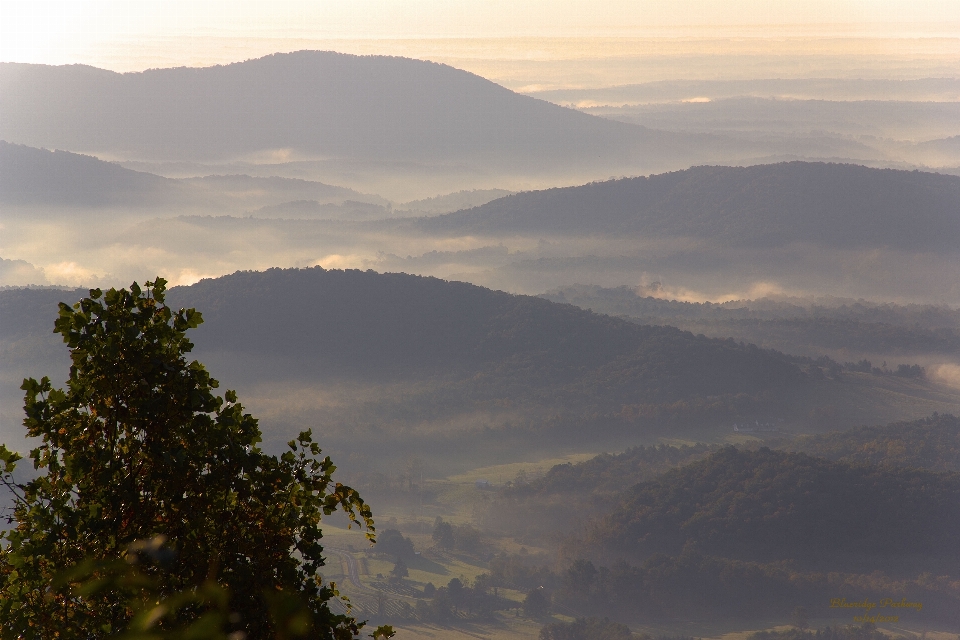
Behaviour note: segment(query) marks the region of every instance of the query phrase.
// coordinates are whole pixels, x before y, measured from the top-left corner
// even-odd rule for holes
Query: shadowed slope
[[[845,247],[893,247],[905,249],[954,249],[960,245],[960,178],[938,174],[869,168],[853,165],[793,162],[749,167],[695,167],[685,171],[516,194],[470,209],[419,222],[423,229],[446,233],[479,233],[622,234],[710,238],[733,246],[777,246],[796,242]]]

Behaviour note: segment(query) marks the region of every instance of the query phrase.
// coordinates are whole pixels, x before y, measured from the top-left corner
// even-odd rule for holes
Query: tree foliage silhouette
[[[373,539],[372,513],[356,491],[332,480],[335,467],[305,430],[280,457],[264,454],[257,420],[245,412],[233,390],[216,397],[217,383],[199,362],[185,359],[193,346],[185,334],[203,321],[195,309],[175,311],[164,305],[165,280],[158,278],[141,289],[135,282],[129,290],[94,291],[72,307],[62,303],[55,328],[70,348],[72,363],[66,389],[54,389],[48,378],[24,380],[26,433],[40,442],[29,454],[39,477],[20,483],[12,475],[20,456],[0,444],[3,483],[13,492],[15,502],[0,553],[0,636],[5,638],[106,637],[126,629],[135,614],[122,590],[76,589],[78,583],[54,579],[70,566],[121,559],[133,543],[163,536],[173,547],[177,562],[140,568],[161,598],[218,585],[228,595],[231,614],[222,634],[240,632],[248,639],[277,637],[279,632],[269,613],[278,594],[297,594],[308,613],[310,637],[351,638],[362,626],[351,616],[332,613],[328,603],[338,594],[318,573],[323,565],[320,519],[340,508]],[[158,634],[204,615],[203,599],[153,623]]]

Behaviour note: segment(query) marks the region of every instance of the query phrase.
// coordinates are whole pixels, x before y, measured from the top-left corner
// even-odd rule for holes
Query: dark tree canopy
[[[320,520],[339,508],[373,534],[371,511],[355,491],[332,480],[333,465],[305,431],[281,457],[267,455],[258,447],[261,437],[256,420],[244,411],[233,391],[214,396],[218,384],[199,362],[185,359],[193,346],[185,334],[203,321],[194,308],[175,312],[164,304],[165,281],[159,278],[142,289],[134,282],[130,290],[94,291],[72,307],[62,303],[55,328],[70,348],[72,363],[66,389],[54,389],[48,378],[24,380],[27,434],[41,442],[29,455],[40,477],[26,483],[15,483],[11,473],[20,456],[0,445],[4,484],[13,491],[16,503],[0,553],[0,636],[21,638],[106,637],[127,626],[132,614],[122,594],[106,593],[82,597],[53,585],[55,575],[85,559],[117,559],[135,541],[163,536],[170,540],[178,557],[170,568],[152,570],[162,596],[217,583],[230,595],[230,609],[242,615],[230,624],[251,638],[274,637],[267,601],[279,592],[295,593],[306,603],[315,637],[350,638],[359,631],[355,619],[330,612],[327,602],[337,594],[317,573],[323,565]],[[158,630],[174,628],[202,612],[188,609],[157,620]]]

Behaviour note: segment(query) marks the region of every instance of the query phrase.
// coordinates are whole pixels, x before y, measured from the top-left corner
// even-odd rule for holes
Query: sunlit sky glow
[[[607,0],[275,0],[270,2],[241,0],[0,0],[0,60],[51,64],[84,63],[122,70],[181,64],[195,65],[252,57],[274,50],[291,49],[282,42],[320,43],[332,40],[506,38],[725,37],[808,37],[957,38],[960,34],[960,2],[953,0]],[[530,45],[524,55],[551,58],[585,55],[582,43],[543,48]]]

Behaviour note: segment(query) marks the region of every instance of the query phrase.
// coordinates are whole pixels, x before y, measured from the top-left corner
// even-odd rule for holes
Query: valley
[[[8,492],[0,500],[0,637],[38,611],[69,626],[104,615],[122,626],[173,593],[147,626],[177,634],[180,622],[209,624],[213,638],[375,637],[402,640],[955,640],[960,625],[960,238],[960,90],[953,37],[894,46],[884,39],[702,36],[574,40],[583,49],[553,60],[563,39],[477,41],[430,41],[430,56],[395,55],[427,41],[368,43],[354,52],[285,48],[217,64],[117,70],[82,64],[0,61],[0,475]],[[47,558],[88,572],[63,580]],[[116,586],[141,596],[142,602],[111,600]],[[177,553],[196,562],[174,576]]]

